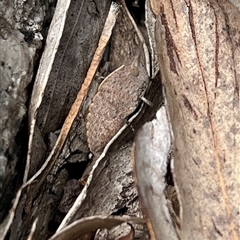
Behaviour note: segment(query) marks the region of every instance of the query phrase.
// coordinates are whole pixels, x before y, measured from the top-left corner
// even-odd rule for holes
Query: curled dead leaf
[[[144,223],[144,220],[140,218],[135,218],[106,216],[93,216],[89,217],[86,217],[76,221],[64,228],[59,231],[48,240],[59,240],[72,239],[76,239],[88,233],[96,230],[100,228],[107,228],[109,229],[120,224],[124,222],[133,222],[137,224],[141,224]]]

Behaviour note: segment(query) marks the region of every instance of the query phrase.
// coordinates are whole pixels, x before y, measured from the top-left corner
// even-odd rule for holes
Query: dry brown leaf
[[[145,65],[145,61],[141,61],[143,53],[142,47],[140,45],[137,55],[130,61],[116,70],[106,77],[99,87],[98,91],[93,100],[89,108],[89,112],[87,118],[87,131],[88,145],[91,151],[95,154],[100,152],[125,123],[127,118],[135,111],[145,93],[149,83],[149,79]]]

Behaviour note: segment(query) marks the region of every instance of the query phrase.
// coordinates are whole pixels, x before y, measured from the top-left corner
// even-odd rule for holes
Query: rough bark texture
[[[64,150],[60,155],[59,160],[50,174],[46,168],[41,168],[39,172],[36,171],[44,164],[45,157],[54,145],[59,132],[51,133],[60,128],[85,77],[97,45],[111,1],[71,1],[70,7],[67,12],[67,17],[63,34],[54,29],[55,36],[61,36],[60,46],[55,44],[57,52],[46,88],[42,90],[40,83],[38,86],[43,97],[41,103],[34,116],[37,120],[36,134],[33,138],[32,147],[33,160],[28,177],[37,176],[34,182],[30,180],[20,188],[14,202],[14,206],[0,227],[0,234],[8,232],[9,239],[27,239],[34,221],[38,218],[34,235],[34,239],[46,239],[56,231],[56,227],[63,220],[63,214],[71,207],[65,205],[62,210],[63,203],[59,206],[63,193],[64,186],[69,178],[74,179],[75,187],[71,191],[80,191],[82,186],[77,182],[86,166],[86,162],[82,164],[78,162],[89,160],[85,138],[85,118],[87,109],[101,79],[102,73],[94,81],[82,107],[79,111],[65,145]],[[129,205],[133,206],[135,213],[140,215],[140,211],[137,207],[137,193],[128,170],[128,177],[123,172],[122,177],[129,178],[131,182],[125,186],[127,182],[122,180],[124,186],[118,185],[123,198],[113,195],[109,197],[110,191],[105,192],[105,197],[112,201],[112,212],[105,209],[102,214],[122,214],[131,212]],[[117,19],[123,25],[131,26],[127,41],[122,41],[118,48],[112,49],[118,57],[119,62],[115,60],[111,67],[115,69],[116,63],[121,65],[135,55],[135,50],[143,41],[137,35],[127,14],[126,9],[122,8],[122,19]],[[132,139],[142,120],[133,127],[129,127],[117,144],[113,154],[117,156],[117,152],[121,145]],[[145,121],[153,115],[161,100],[160,82],[156,81],[152,86],[153,94],[149,94],[156,99],[156,106],[151,107]],[[94,199],[95,205],[88,214],[101,211],[99,201],[104,205],[101,199]],[[127,157],[122,156],[121,161],[128,160],[128,169],[131,169],[130,161],[131,143],[129,142]],[[115,185],[110,183],[108,177],[102,185],[107,186],[114,191]],[[75,199],[75,195],[69,192],[69,206]],[[120,170],[116,163],[114,172],[118,175]],[[103,188],[99,184],[96,189]],[[130,187],[134,194],[129,193]],[[122,164],[124,171],[127,167]],[[116,39],[113,44],[118,44]],[[96,181],[97,185],[102,181]],[[45,74],[43,70],[40,74]],[[58,17],[57,21],[62,19]],[[11,196],[11,200],[15,197]]]
[[[38,170],[43,163],[47,152],[43,150],[48,144],[48,138],[50,133],[60,129],[73,103],[87,73],[89,67],[105,22],[110,5],[110,1],[99,2],[89,1],[71,1],[67,14],[63,32],[61,33],[57,31],[59,19],[56,20],[56,29],[53,29],[55,35],[62,34],[60,43],[55,56],[43,95],[41,103],[39,107],[36,111],[36,123],[31,153],[32,160],[29,172],[29,179]],[[42,89],[41,82],[34,86]],[[38,97],[34,95],[32,97],[32,102]],[[40,149],[40,142],[43,147]],[[44,72],[39,74],[44,75]],[[45,65],[47,61],[45,58]]]
[[[47,30],[47,22],[52,16],[52,8],[55,1],[43,4],[38,1],[9,1],[5,0],[0,2],[0,63],[0,134],[1,138],[0,153],[1,168],[0,173],[0,222],[6,214],[17,187],[21,184],[21,175],[23,171],[25,162],[27,137],[27,129],[23,127],[26,123],[27,103],[29,96],[28,86],[32,79],[34,72],[34,65],[38,58],[37,51],[41,46],[42,34],[45,35]],[[43,24],[45,24],[45,31],[41,32]]]
[[[175,180],[179,191],[182,204],[181,239],[239,239],[239,208],[238,204],[240,181],[239,167],[240,137],[239,87],[240,69],[240,38],[239,27],[240,23],[239,4],[235,1],[191,0],[149,0],[156,19],[156,36],[157,51],[162,78],[166,91],[175,140],[175,146],[173,154],[175,161]],[[15,192],[17,180],[23,181],[17,163],[23,168],[26,151],[23,140],[27,133],[26,129],[19,135],[19,129],[27,110],[26,104],[28,97],[27,87],[34,73],[33,66],[38,56],[36,50],[41,47],[41,33],[45,36],[47,29],[41,29],[51,14],[53,1],[12,1],[2,0],[0,4],[0,64],[0,115],[1,119],[0,130],[1,138],[0,155],[1,166],[0,173],[0,221],[4,218],[8,211]],[[34,157],[36,164],[30,170],[29,176],[34,175],[44,162],[44,158],[54,145],[58,132],[52,133],[60,128],[70,108],[83,81],[96,48],[111,1],[80,1],[72,0],[69,8],[64,30],[41,103],[36,116],[38,133],[32,144]],[[34,239],[46,239],[56,231],[55,225],[59,225],[76,196],[71,191],[82,191],[77,181],[86,167],[86,162],[89,153],[86,141],[85,121],[87,110],[103,74],[101,71],[93,82],[69,134],[66,143],[52,172],[41,173],[28,185],[24,185],[15,206],[10,212],[15,217],[9,221],[9,215],[0,227],[0,233],[8,233],[9,239],[27,239],[33,223],[38,216]],[[160,82],[158,78],[157,83],[153,81],[146,97],[153,102],[153,107],[145,106],[142,111],[111,147],[95,174],[83,203],[72,220],[94,214],[127,214],[141,215],[138,208],[137,193],[133,183],[130,164],[132,139],[140,125],[153,116],[161,101]],[[103,62],[110,60],[111,72],[135,55],[135,49],[144,42],[121,0],[122,7],[112,37],[107,58]],[[67,197],[62,199],[64,186],[70,177],[74,183]],[[157,71],[156,61],[152,58],[154,77]],[[155,45],[149,41],[153,50]],[[144,236],[140,230],[138,236]]]
[[[173,154],[175,161],[176,180],[179,190],[183,208],[182,223],[182,239],[240,239],[239,226],[239,193],[240,181],[239,168],[240,134],[239,88],[240,70],[240,56],[239,43],[240,35],[239,31],[240,15],[237,9],[230,3],[226,1],[151,1],[157,19],[156,34],[157,47],[162,80],[165,85],[175,140],[175,149]]]
[[[100,36],[110,5],[110,1],[101,2],[85,1],[71,1],[61,41],[57,51],[50,76],[47,83],[47,86],[44,92],[43,101],[38,111],[37,120],[37,125],[40,133],[35,139],[32,144],[34,158],[30,169],[30,178],[40,167],[46,158],[41,158],[42,162],[38,161],[40,155],[44,157],[49,150],[39,148],[39,142],[44,140],[47,146],[46,136],[60,127],[69,110],[84,79]],[[36,228],[36,239],[46,239],[51,235],[53,230],[51,226],[51,221],[55,224],[60,222],[61,214],[57,215],[58,219],[54,219],[58,206],[63,195],[63,189],[72,170],[59,169],[62,166],[58,165],[58,173],[48,176],[37,190],[24,189],[20,202],[17,207],[16,215],[11,227],[10,239],[25,239],[28,235],[34,219],[38,216],[38,220]],[[82,171],[81,166],[78,165],[78,175],[72,176],[78,178]],[[74,148],[73,142],[71,138],[71,148]],[[57,35],[59,33],[54,29]],[[62,160],[66,163],[66,159]]]

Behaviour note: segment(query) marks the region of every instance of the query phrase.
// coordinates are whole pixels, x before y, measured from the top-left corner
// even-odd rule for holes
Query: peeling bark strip
[[[49,30],[48,36],[46,40],[46,46],[41,59],[33,89],[30,103],[28,116],[29,120],[29,133],[28,148],[27,159],[23,181],[25,183],[29,178],[29,173],[33,164],[33,161],[39,161],[39,159],[31,159],[35,157],[33,157],[33,150],[34,152],[33,146],[34,138],[37,132],[36,128],[37,124],[37,117],[38,111],[42,103],[44,94],[53,64],[60,42],[65,23],[67,16],[67,12],[69,8],[71,0],[66,1],[58,1],[58,5],[56,6],[56,10],[52,21]],[[56,30],[54,29],[58,29],[58,33]],[[36,145],[40,145],[39,143]],[[40,154],[38,154],[38,158]]]
[[[178,224],[176,219],[171,217],[175,214],[171,214],[168,202],[164,193],[166,189],[166,182],[165,178],[167,171],[167,164],[169,155],[171,151],[172,141],[172,131],[168,116],[166,106],[162,106],[157,112],[156,119],[143,125],[136,135],[133,147],[133,167],[140,199],[145,213],[147,217],[147,223],[152,239],[161,240],[176,240],[180,239],[179,234],[179,229],[175,228]]]
[[[181,61],[179,57],[177,48],[172,37],[168,24],[165,13],[164,12],[164,7],[163,3],[160,7],[160,11],[161,19],[162,23],[165,28],[165,37],[167,45],[168,45],[167,50],[168,55],[170,63],[170,68],[173,72],[179,76],[178,72],[177,71],[176,64],[174,58],[174,53],[176,54],[177,58],[181,65]]]

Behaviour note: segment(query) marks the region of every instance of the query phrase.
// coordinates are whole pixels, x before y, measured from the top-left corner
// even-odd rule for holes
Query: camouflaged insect
[[[133,113],[139,103],[140,99],[144,94],[148,84],[148,76],[143,59],[143,51],[140,51],[131,61],[115,70],[109,75],[105,79],[100,85],[98,91],[93,100],[89,108],[89,112],[87,118],[87,135],[88,145],[91,151],[95,154],[101,151],[105,146],[116,134],[126,122],[126,118],[132,113]]]

